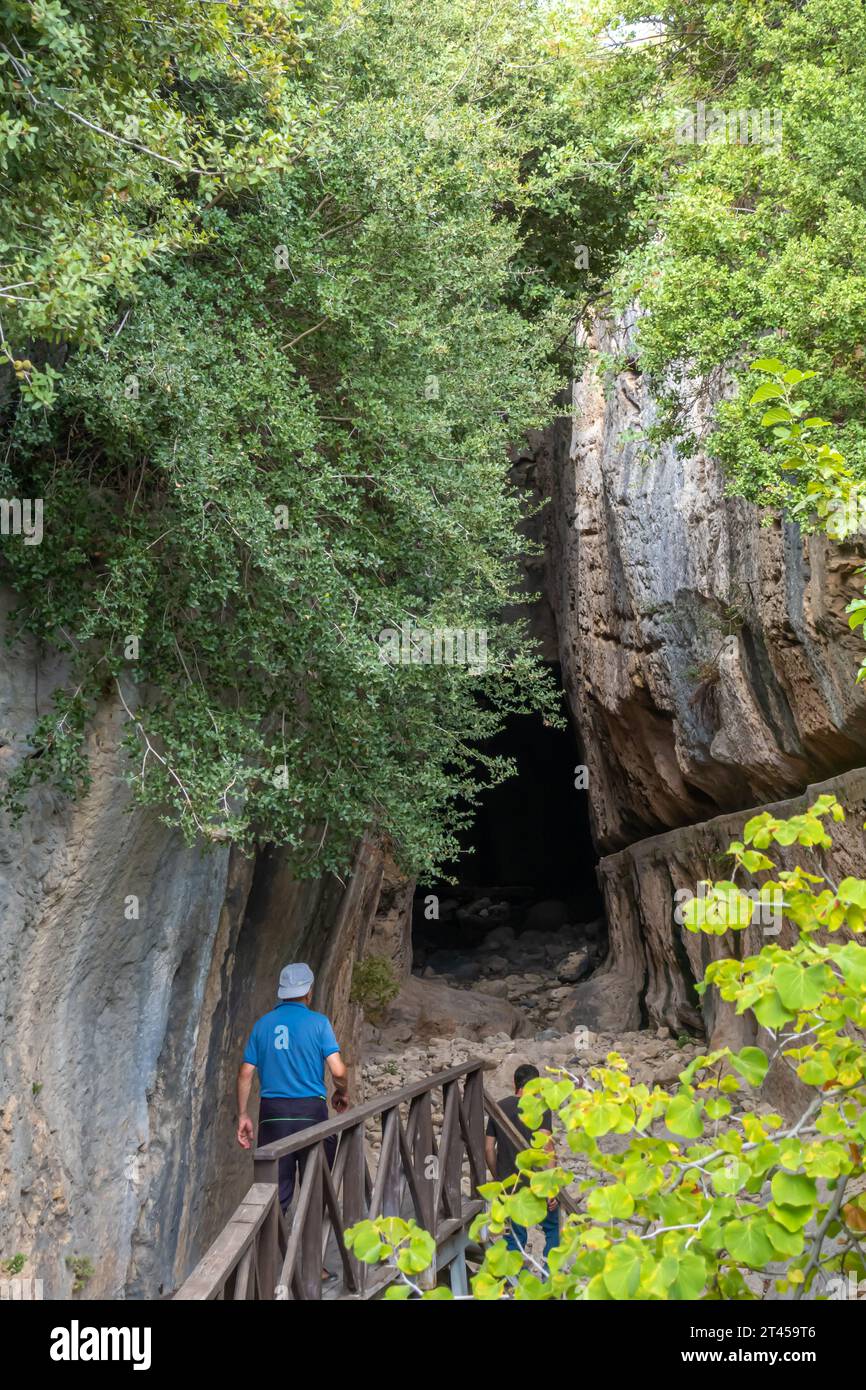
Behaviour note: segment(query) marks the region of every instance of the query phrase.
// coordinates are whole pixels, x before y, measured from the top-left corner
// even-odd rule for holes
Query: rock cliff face
[[[693,937],[674,921],[674,891],[723,874],[720,855],[752,809],[783,800],[792,814],[808,785],[866,764],[866,692],[854,682],[863,644],[848,631],[844,608],[863,583],[855,575],[863,554],[763,516],[752,504],[725,496],[722,469],[704,451],[685,458],[673,446],[655,447],[645,460],[629,432],[644,430],[655,421],[652,393],[635,367],[607,377],[597,371],[597,354],[621,351],[629,343],[629,324],[619,334],[605,327],[589,343],[590,365],[575,386],[572,419],[562,420],[515,469],[519,478],[549,504],[529,528],[544,545],[544,559],[533,563],[546,600],[533,621],[546,651],[553,631],[568,703],[583,746],[611,943],[605,968],[581,986],[563,1021],[608,1030],[635,1028],[643,1022],[717,1033],[734,1027],[710,992],[701,1007],[691,987],[707,964],[708,937]],[[866,874],[862,808],[863,772],[829,784],[854,811],[837,851],[848,872]],[[697,394],[691,418],[699,430],[705,426],[712,390]],[[728,955],[732,941],[713,939],[713,950]]]
[[[627,433],[647,429],[655,420],[653,396],[635,369],[605,378],[592,362],[575,387],[573,425],[563,421],[536,457],[535,485],[551,501],[544,524],[544,589],[555,619],[565,691],[584,741],[597,846],[602,853],[615,851],[646,835],[798,793],[805,785],[866,762],[866,692],[853,684],[863,643],[848,630],[843,608],[863,585],[854,574],[864,555],[763,516],[752,504],[725,496],[721,467],[702,451],[686,459],[673,446],[654,447],[645,461]],[[623,347],[608,330],[589,343],[609,353]],[[706,398],[703,394],[691,413],[699,431],[705,423]]]
[[[289,958],[308,958],[350,1060],[357,1057],[360,1017],[349,999],[352,967],[375,925],[385,866],[376,848],[364,842],[345,886],[332,878],[297,884],[275,851],[248,860],[224,848],[205,854],[188,848],[151,813],[130,808],[118,743],[123,711],[106,703],[89,740],[93,787],[78,804],[63,803],[45,788],[34,790],[27,816],[0,824],[0,1259],[20,1252],[28,1257],[27,1275],[43,1279],[46,1298],[68,1297],[74,1279],[66,1259],[89,1260],[94,1268],[82,1297],[155,1296],[179,1282],[221,1226],[251,1180],[251,1161],[233,1142],[233,1076],[252,1020],[273,1003],[278,970]],[[21,741],[63,673],[58,663],[20,649],[0,670],[0,775],[5,776],[24,751]],[[399,886],[391,867],[382,929],[387,935]]]
[[[724,855],[732,839],[737,838],[749,816],[765,809],[782,818],[802,813],[820,794],[833,793],[847,810],[846,822],[830,826],[834,848],[822,855],[798,847],[786,851],[772,850],[775,861],[789,868],[799,863],[813,874],[827,873],[833,881],[866,873],[866,769],[859,769],[808,787],[798,797],[719,817],[641,840],[629,848],[602,859],[599,867],[608,913],[611,948],[603,968],[588,982],[578,985],[565,1020],[570,1026],[579,1021],[603,1031],[612,1027],[666,1026],[675,1034],[705,1027],[712,1045],[741,1045],[754,1040],[754,1031],[720,1002],[715,991],[708,991],[702,1006],[692,987],[713,959],[757,953],[768,939],[785,945],[794,939],[790,926],[770,920],[721,937],[692,933],[677,924],[675,912],[684,899],[675,895],[682,890],[693,891],[700,880],[725,877]]]

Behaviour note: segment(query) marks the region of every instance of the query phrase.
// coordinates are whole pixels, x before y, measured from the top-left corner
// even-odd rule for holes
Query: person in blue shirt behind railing
[[[261,1095],[258,1122],[258,1144],[265,1144],[308,1128],[328,1119],[325,1077],[326,1067],[334,1081],[333,1107],[340,1113],[349,1109],[348,1075],[330,1020],[310,1007],[315,975],[305,962],[287,965],[280,973],[277,1006],[254,1023],[237,1076],[238,1125],[236,1138],[243,1149],[250,1149],[255,1131],[247,1109],[254,1072],[258,1071]],[[304,1155],[290,1154],[279,1160],[279,1199],[284,1213],[291,1204],[298,1166],[303,1176]],[[337,1140],[335,1135],[324,1142],[329,1166],[333,1163]]]

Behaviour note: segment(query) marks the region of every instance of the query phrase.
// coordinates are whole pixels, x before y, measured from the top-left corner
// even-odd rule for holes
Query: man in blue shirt
[[[310,1009],[314,976],[308,965],[301,963],[287,965],[280,973],[277,1006],[254,1024],[237,1077],[238,1122],[237,1139],[242,1148],[250,1149],[254,1135],[253,1124],[247,1110],[253,1075],[258,1070],[260,1083],[259,1144],[265,1144],[318,1124],[328,1118],[325,1079],[326,1066],[335,1084],[333,1106],[340,1113],[349,1108],[348,1077],[329,1018]],[[279,1196],[284,1213],[291,1203],[298,1164],[303,1175],[304,1155],[289,1155],[279,1161]],[[324,1144],[328,1161],[332,1165],[336,1146],[336,1135]]]

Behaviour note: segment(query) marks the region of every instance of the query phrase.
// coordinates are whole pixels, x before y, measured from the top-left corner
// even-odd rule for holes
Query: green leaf
[[[730,1254],[735,1260],[754,1269],[761,1269],[774,1258],[775,1252],[766,1232],[766,1219],[762,1216],[732,1221],[724,1228],[725,1243]]]
[[[602,1222],[626,1219],[633,1214],[635,1207],[634,1199],[624,1184],[598,1187],[591,1191],[587,1199],[587,1211],[594,1220]]]
[[[759,358],[750,364],[750,370],[773,374],[781,374],[786,370],[785,364],[776,358]]]
[[[778,993],[775,990],[766,994],[753,1005],[753,1011],[758,1021],[763,1027],[774,1030],[780,1029],[793,1018],[793,1013],[786,1010]]]
[[[511,1220],[523,1226],[529,1226],[537,1224],[544,1220],[547,1213],[547,1202],[534,1195],[528,1187],[520,1188],[514,1196],[507,1199],[506,1203],[508,1214]]]
[[[866,880],[847,877],[840,882],[836,895],[841,901],[847,904],[853,904],[862,908],[866,909]]]
[[[794,1258],[802,1253],[805,1244],[804,1237],[801,1230],[792,1232],[776,1222],[770,1221],[765,1228],[766,1234],[778,1256],[784,1259]]]
[[[791,411],[785,406],[778,406],[772,408],[764,414],[760,422],[762,426],[771,426],[790,421],[792,417]]]
[[[707,1264],[705,1258],[695,1250],[687,1250],[679,1258],[677,1277],[671,1288],[671,1295],[682,1301],[697,1301],[701,1296],[707,1283]]]
[[[665,1122],[670,1132],[689,1138],[697,1138],[702,1136],[704,1132],[703,1114],[701,1105],[685,1092],[680,1092],[668,1105],[665,1116]]]
[[[826,978],[825,968],[821,966],[804,967],[792,962],[779,964],[773,974],[773,982],[784,1006],[794,1012],[816,1008],[825,993]]]
[[[612,1298],[620,1300],[633,1298],[638,1289],[641,1280],[642,1260],[639,1251],[631,1243],[622,1243],[611,1248],[607,1253],[602,1278]]]
[[[767,1210],[770,1216],[787,1230],[794,1232],[805,1227],[812,1217],[813,1208],[809,1206],[784,1206],[774,1203],[770,1203]]]
[[[769,1064],[767,1056],[759,1047],[745,1047],[737,1054],[731,1054],[731,1062],[735,1069],[754,1087],[760,1086],[765,1078]]]
[[[753,405],[768,399],[781,397],[784,396],[784,390],[782,386],[776,383],[769,383],[764,383],[758,387],[750,399],[749,404]]]
[[[774,1174],[771,1185],[774,1201],[781,1206],[794,1207],[814,1206],[817,1200],[817,1189],[815,1180],[804,1175],[779,1170]]]

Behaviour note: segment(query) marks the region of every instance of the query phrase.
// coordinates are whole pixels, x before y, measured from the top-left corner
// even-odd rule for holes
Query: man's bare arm
[[[337,1051],[328,1055],[325,1060],[334,1082],[335,1091],[331,1101],[336,1111],[343,1112],[349,1108],[348,1084],[348,1071],[339,1051]]]
[[[495,1179],[496,1173],[496,1140],[494,1136],[485,1136],[485,1155],[487,1166],[491,1174]]]
[[[253,1077],[256,1069],[252,1064],[242,1062],[239,1068],[237,1079],[237,1097],[238,1119],[237,1139],[242,1148],[247,1149],[251,1148],[254,1136],[254,1131],[252,1121],[247,1112]]]

